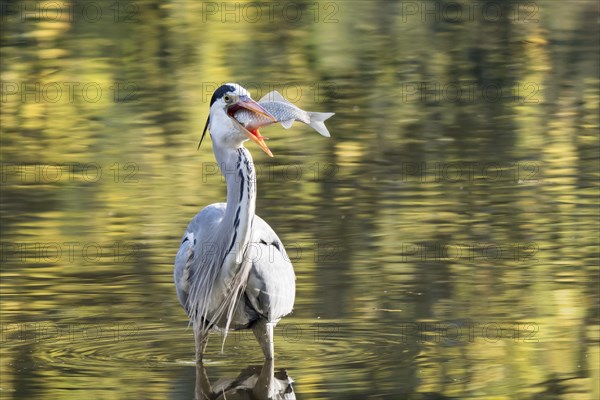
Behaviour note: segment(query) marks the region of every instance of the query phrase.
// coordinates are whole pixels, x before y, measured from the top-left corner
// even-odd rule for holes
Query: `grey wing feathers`
[[[252,242],[248,249],[247,259],[251,260],[252,268],[249,273],[246,294],[253,308],[270,322],[275,322],[292,311],[295,298],[295,276],[291,262],[281,242],[275,233],[266,222],[256,215],[253,224],[253,231]]]
[[[186,231],[179,250],[175,258],[174,279],[178,298],[183,307],[185,308],[189,316],[189,310],[187,305],[187,301],[189,293],[189,282],[190,266],[194,256],[194,250],[193,246],[194,240],[194,233]]]
[[[174,274],[174,279],[179,300],[191,318],[192,306],[189,299],[190,293],[193,289],[191,285],[195,282],[201,266],[197,259],[200,255],[202,244],[206,237],[207,232],[214,228],[220,222],[223,217],[226,205],[225,203],[216,203],[206,207],[197,214],[190,222],[182,239],[181,245],[175,259]]]

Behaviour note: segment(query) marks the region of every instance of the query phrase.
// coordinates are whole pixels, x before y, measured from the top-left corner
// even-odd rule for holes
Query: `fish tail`
[[[325,137],[330,137],[330,133],[323,122],[335,114],[336,113],[308,112],[310,122],[307,124],[314,129],[320,134]]]

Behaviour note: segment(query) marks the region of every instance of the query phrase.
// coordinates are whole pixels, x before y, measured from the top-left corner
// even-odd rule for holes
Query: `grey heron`
[[[279,237],[265,221],[255,214],[256,190],[256,178],[252,157],[243,144],[248,138],[258,144],[268,155],[273,156],[258,131],[248,131],[233,118],[234,113],[243,108],[275,120],[267,111],[251,98],[247,90],[237,84],[230,83],[221,86],[212,95],[209,114],[200,143],[209,128],[216,160],[226,181],[227,193],[227,203],[217,203],[206,206],[191,220],[184,234],[175,260],[174,279],[178,298],[188,315],[193,326],[196,348],[196,362],[201,363],[208,340],[209,330],[220,330],[227,334],[229,329],[252,329],[267,360],[274,359],[273,333],[274,327],[281,318],[292,311],[295,298],[295,276],[292,264]]]

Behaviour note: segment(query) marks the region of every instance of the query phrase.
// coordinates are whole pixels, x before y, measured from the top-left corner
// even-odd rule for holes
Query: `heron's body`
[[[292,311],[295,295],[295,277],[292,265],[279,238],[268,224],[255,214],[256,188],[256,179],[251,155],[243,145],[245,138],[239,128],[227,115],[228,106],[223,106],[221,98],[238,97],[248,99],[243,88],[229,84],[217,90],[211,101],[210,128],[215,156],[227,183],[227,203],[216,203],[206,207],[196,215],[188,225],[175,260],[174,277],[178,298],[188,314],[195,331],[197,361],[201,360],[208,338],[208,331],[215,329],[253,329],[267,359],[273,358],[273,326],[284,316]]]
[[[237,305],[230,327],[232,329],[243,329],[250,328],[252,324],[262,318],[269,322],[274,323],[292,311],[294,301],[295,285],[295,277],[292,265],[281,242],[271,227],[259,216],[255,215],[253,220],[251,237],[244,258],[249,262],[243,267],[249,269],[248,277],[244,293]],[[194,217],[188,226],[176,259],[175,280],[180,283],[176,285],[178,297],[182,304],[186,304],[189,291],[190,272],[189,267],[195,254],[200,254],[206,232],[217,228],[225,216],[226,203],[216,203],[206,207]],[[230,269],[224,269],[217,279],[216,293],[223,293],[225,288],[224,282],[231,280],[235,272]],[[211,313],[219,306],[222,300],[221,296],[215,296],[209,309]],[[225,324],[221,323],[215,327],[223,329]],[[196,238],[196,244],[192,241]]]

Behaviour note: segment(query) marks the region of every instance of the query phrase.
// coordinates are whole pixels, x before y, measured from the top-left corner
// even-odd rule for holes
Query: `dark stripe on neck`
[[[232,250],[235,245],[235,241],[236,241],[240,223],[240,218],[243,195],[246,188],[248,195],[248,201],[250,201],[251,191],[251,171],[249,167],[249,162],[244,152],[243,148],[238,148],[238,159],[235,167],[238,169],[238,175],[240,179],[240,193],[236,213],[233,222],[233,233],[232,240],[224,256],[223,263],[227,256]],[[246,175],[244,175],[244,169],[242,166],[242,161],[246,168]],[[248,179],[248,186],[244,185]]]

